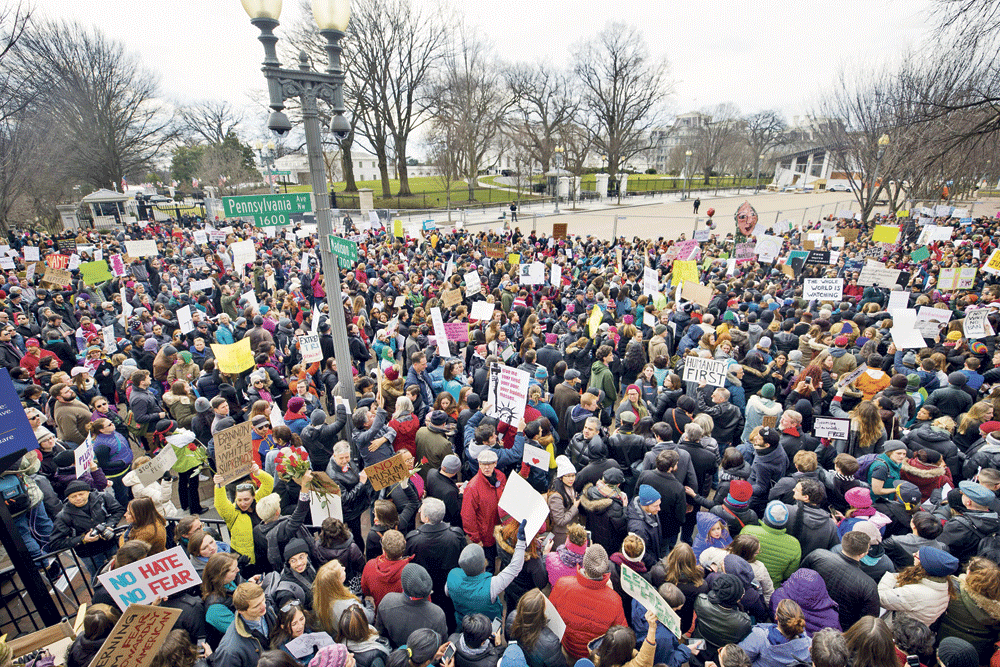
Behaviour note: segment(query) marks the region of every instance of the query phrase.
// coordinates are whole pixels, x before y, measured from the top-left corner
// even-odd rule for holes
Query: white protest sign
[[[234,263],[241,266],[254,261],[256,257],[256,250],[252,240],[248,240],[233,243],[229,246],[233,256]]]
[[[545,613],[546,625],[561,641],[566,629],[566,625],[555,607],[551,602],[548,597],[544,597],[546,605]]]
[[[700,242],[698,243],[710,241],[711,230],[707,229],[702,229],[700,230],[696,230],[693,235],[693,240]]]
[[[482,289],[481,279],[478,273],[474,271],[470,271],[464,275],[464,279],[466,287],[466,296],[472,296],[480,293]]]
[[[186,334],[194,330],[194,326],[190,306],[186,305],[177,310],[178,324],[181,334]]]
[[[891,313],[896,308],[901,308],[905,309],[908,305],[909,293],[901,290],[891,291],[889,297],[889,301],[887,311]]]
[[[806,299],[816,299],[822,301],[841,301],[843,293],[843,278],[806,278],[804,282],[803,297]]]
[[[783,238],[771,236],[763,235],[757,238],[755,252],[759,261],[763,263],[768,263],[774,261],[780,254],[783,243]]]
[[[550,277],[550,284],[554,287],[558,288],[561,287],[562,267],[557,264],[553,264],[551,268]]]
[[[148,485],[160,480],[167,471],[170,470],[177,460],[176,452],[172,446],[163,446],[157,456],[137,469],[136,473],[143,485]]]
[[[547,473],[549,472],[551,458],[550,453],[545,449],[525,443],[524,448],[524,452],[522,461]]]
[[[192,281],[190,285],[191,291],[212,289],[214,285],[212,279],[201,279],[203,280]]]
[[[200,584],[201,579],[181,545],[98,576],[99,580],[121,609],[125,610],[130,604],[152,602],[157,599]]]
[[[299,337],[300,349],[303,361],[308,364],[314,363],[322,361],[322,352],[318,334],[311,334],[305,335]]]
[[[549,511],[546,499],[531,487],[525,479],[513,473],[508,478],[502,495],[498,503],[498,507],[519,522],[523,519],[527,521],[525,532],[528,544],[532,541],[546,521]]]
[[[851,384],[867,370],[867,366],[865,363],[861,363],[855,370],[838,378],[837,383],[838,386],[846,386]]]
[[[496,304],[483,301],[478,301],[473,303],[470,315],[470,319],[473,320],[487,321],[491,319],[496,306]]]
[[[686,357],[684,361],[683,381],[689,381],[712,386],[721,387],[725,385],[728,362],[724,360],[707,359],[698,357]]]
[[[284,648],[297,660],[301,660],[306,657],[313,655],[318,649],[335,643],[327,632],[319,632],[305,633],[297,637],[286,642]]]
[[[659,282],[659,278],[656,270],[648,266],[644,267],[643,276],[643,293],[647,295],[656,295],[658,292]]]
[[[526,371],[521,370],[504,365],[500,367],[500,373],[490,376],[490,387],[495,400],[493,404],[493,413],[500,421],[515,426],[523,418],[527,397],[527,392],[530,381],[530,374]]]
[[[640,575],[628,567],[621,567],[621,589],[636,600],[647,610],[651,610],[656,614],[658,622],[661,623],[677,637],[682,637],[681,622],[680,618],[653,586]]]
[[[837,440],[844,440],[848,439],[850,424],[850,419],[816,417],[814,420],[814,436],[822,438],[827,438]]]
[[[92,439],[88,436],[84,442],[74,449],[75,469],[75,474],[78,479],[88,472],[94,460],[94,449]]]
[[[642,324],[651,328],[655,329],[657,322],[656,316],[654,314],[647,312],[643,312],[643,317]]]
[[[138,258],[150,256],[155,258],[158,254],[155,240],[142,240],[140,241],[125,241],[126,253],[132,258]]]
[[[893,343],[897,349],[920,349],[926,346],[924,339],[919,330],[899,326],[895,326],[890,329],[890,333]]]
[[[447,342],[447,334],[444,325],[441,309],[438,307],[430,308],[434,330],[434,335],[438,345],[441,349],[441,353],[446,355],[449,349]]]
[[[255,310],[259,309],[259,304],[255,294],[253,290],[249,290],[241,295],[240,300],[245,301],[252,306]]]
[[[343,522],[342,499],[339,493],[332,493],[320,494],[315,491],[311,493],[310,504],[312,526],[321,526],[324,520],[331,517]]]
[[[0,258],[0,268],[7,270],[15,270],[15,263],[10,257],[4,256]]]
[[[203,230],[197,230],[193,232],[193,238],[196,244],[203,245],[208,244],[208,234]]]
[[[35,263],[28,263],[26,267],[26,272],[25,279],[29,284],[32,280],[38,265]]]
[[[952,314],[950,310],[946,309],[940,309],[927,306],[921,306],[918,311],[915,326],[925,338],[933,338],[939,334],[942,326],[946,324],[950,321]]]
[[[983,338],[994,335],[993,329],[987,318],[989,312],[983,308],[971,311],[967,311],[963,323],[963,332],[966,338],[973,339]]]
[[[916,319],[917,315],[916,310],[907,308],[894,308],[889,311],[892,316],[893,327],[902,327],[912,329],[916,328]]]
[[[109,325],[102,328],[102,332],[105,352],[110,355],[116,351],[116,340],[113,325]]]
[[[888,268],[868,260],[862,269],[857,280],[857,285],[868,286],[891,287],[895,285],[901,270]]]
[[[23,248],[24,258],[25,262],[35,262],[40,261],[39,247],[27,246]]]
[[[279,426],[285,426],[286,424],[283,418],[283,414],[278,403],[273,403],[269,416],[269,420],[272,428],[276,428]]]

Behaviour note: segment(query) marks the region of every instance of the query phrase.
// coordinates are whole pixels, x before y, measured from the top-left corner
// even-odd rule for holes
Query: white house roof
[[[127,201],[129,197],[121,193],[104,189],[93,192],[82,199],[82,203],[119,202]]]

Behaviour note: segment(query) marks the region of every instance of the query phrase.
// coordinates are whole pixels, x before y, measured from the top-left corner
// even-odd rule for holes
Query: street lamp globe
[[[312,0],[312,7],[314,19],[320,30],[332,30],[346,32],[350,19],[351,13],[350,0]]]
[[[690,157],[694,154],[693,153],[690,149],[685,152],[685,156],[689,158]]]
[[[241,0],[244,9],[251,19],[270,19],[276,21],[279,19],[282,8],[282,0]]]
[[[255,142],[254,147],[257,151],[261,151],[263,148],[263,144],[259,139]]]
[[[878,144],[881,148],[890,144],[890,139],[887,134],[883,134],[878,140]]]
[[[274,151],[276,146],[274,142],[272,141],[268,141],[266,145],[267,147],[270,151]]]

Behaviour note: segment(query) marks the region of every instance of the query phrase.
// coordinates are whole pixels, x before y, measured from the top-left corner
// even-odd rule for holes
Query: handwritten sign
[[[682,281],[687,280],[699,283],[699,274],[696,261],[684,261],[675,261],[673,265],[673,283],[678,284]]]
[[[231,374],[238,374],[254,366],[254,360],[249,338],[245,337],[236,343],[230,344],[222,344],[212,343],[211,348],[218,362],[218,367],[221,372]]]
[[[994,335],[993,327],[988,320],[988,311],[981,309],[972,311],[968,311],[963,321],[963,332],[966,338],[973,339],[985,338]]]
[[[533,445],[525,444],[522,461],[547,473],[550,467],[551,455],[547,450]]]
[[[466,287],[466,293],[469,297],[480,293],[482,289],[482,285],[480,277],[478,273],[474,271],[464,274],[464,279]]]
[[[181,614],[181,609],[138,604],[128,608],[118,621],[96,655],[90,663],[91,667],[148,667],[156,656],[172,628]]]
[[[875,262],[868,261],[862,269],[857,280],[857,285],[867,286],[892,287],[899,278],[900,270],[888,268]]]
[[[711,386],[721,387],[725,385],[728,362],[724,360],[705,359],[698,357],[686,357],[684,363],[683,380]]]
[[[567,239],[567,223],[553,223],[552,238],[557,239]]]
[[[250,474],[253,463],[252,448],[252,426],[250,422],[245,422],[215,433],[214,440],[217,468],[217,472],[223,476],[225,484]]]
[[[495,402],[491,401],[493,405],[494,414],[499,420],[512,425],[516,425],[524,415],[527,397],[527,393],[531,377],[527,371],[506,366],[502,366],[494,388],[492,376],[490,390],[495,389]]]
[[[153,459],[136,469],[136,473],[143,485],[148,485],[160,480],[167,471],[170,470],[177,460],[176,452],[172,446],[164,446],[160,451]]]
[[[507,255],[505,243],[484,243],[484,249],[487,257],[494,259],[499,259],[503,258]]]
[[[838,380],[838,386],[846,386],[851,384],[867,370],[867,365],[862,362],[854,371],[842,376]]]
[[[495,304],[482,301],[473,302],[470,315],[470,319],[475,320],[489,320],[491,319],[496,306]]]
[[[322,361],[322,351],[318,334],[307,335],[299,336],[300,351],[304,362],[308,364],[314,363]]]
[[[448,322],[443,325],[447,339],[451,341],[462,342],[468,342],[469,338],[468,333],[468,324],[461,322]]]
[[[850,423],[849,419],[817,417],[814,420],[814,436],[822,438],[826,438],[834,440],[845,440],[848,438]]]
[[[92,439],[89,436],[83,443],[74,449],[75,474],[78,479],[88,472],[94,460],[94,448]]]
[[[681,294],[683,299],[706,306],[707,307],[711,301],[714,290],[710,287],[701,285],[695,282],[689,281],[684,281]]]
[[[155,240],[141,240],[137,241],[125,241],[126,252],[131,258],[152,257],[158,256],[158,252]]]
[[[444,307],[449,308],[461,304],[462,298],[461,290],[455,289],[453,290],[449,290],[442,293],[442,300]]]
[[[737,244],[734,249],[733,258],[738,263],[753,261],[755,261],[757,254],[756,252],[757,244],[748,242],[748,243]]]
[[[410,477],[411,472],[401,452],[392,457],[366,467],[364,471],[374,490],[378,491]]]
[[[661,623],[677,637],[681,637],[681,623],[680,618],[653,586],[630,568],[621,567],[621,586],[624,591],[648,610],[652,610],[656,614],[658,622]]]
[[[166,597],[174,593],[201,584],[201,579],[190,560],[180,545],[169,550],[164,551],[100,575],[99,580],[121,609],[126,609],[130,604],[150,603],[159,597]]]
[[[804,281],[803,298],[808,299],[816,299],[822,301],[841,301],[843,293],[843,278],[807,278]]]
[[[55,285],[66,287],[70,285],[72,281],[72,274],[67,270],[52,268],[46,268],[42,281]]]

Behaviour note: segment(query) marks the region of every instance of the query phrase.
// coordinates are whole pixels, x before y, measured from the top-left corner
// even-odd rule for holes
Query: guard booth
[[[126,216],[131,215],[126,209],[126,203],[130,198],[126,195],[118,192],[101,189],[90,194],[82,199],[81,203],[91,209],[93,224],[95,229],[110,228],[124,224]]]

